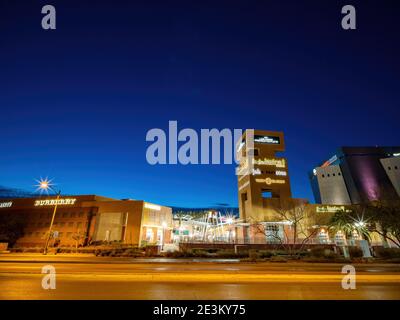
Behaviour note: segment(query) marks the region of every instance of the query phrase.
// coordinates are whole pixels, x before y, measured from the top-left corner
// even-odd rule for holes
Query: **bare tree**
[[[281,229],[281,233],[278,229],[265,228],[269,223],[257,221],[252,224],[252,225],[256,233],[261,233],[274,239],[291,254],[297,253],[303,250],[306,244],[308,244],[311,239],[317,235],[319,231],[319,227],[328,225],[328,218],[323,215],[317,214],[310,210],[307,210],[307,204],[304,202],[297,203],[287,202],[274,207],[274,213],[270,218],[270,224],[276,223],[285,226]]]

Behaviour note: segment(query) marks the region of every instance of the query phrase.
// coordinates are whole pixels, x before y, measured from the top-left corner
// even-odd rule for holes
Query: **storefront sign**
[[[7,208],[11,207],[13,203],[12,202],[12,201],[8,202],[1,202],[0,204],[0,208]]]
[[[253,164],[256,165],[263,165],[274,166],[278,168],[284,168],[286,167],[286,163],[285,159],[277,159],[273,158],[269,159],[270,158],[265,158],[263,159],[258,159],[260,160],[253,159]]]
[[[285,184],[286,182],[285,180],[279,179],[272,179],[268,177],[269,178],[263,179],[256,179],[256,182],[261,183],[266,183],[267,185],[276,184]]]
[[[316,208],[316,212],[319,213],[328,213],[345,212],[352,212],[352,210],[348,209],[344,206],[333,206],[328,205],[324,206],[317,206]]]
[[[328,160],[324,162],[321,166],[322,167],[326,167],[333,163],[334,162],[338,159],[336,155],[335,155]]]
[[[285,171],[277,171],[274,173],[278,176],[287,176],[287,172]]]
[[[37,200],[35,201],[34,206],[46,206],[65,205],[74,205],[77,199],[75,198],[66,198],[62,199],[55,199]]]
[[[280,144],[280,139],[279,137],[269,136],[258,135],[254,135],[254,143],[271,144]]]
[[[145,208],[153,210],[160,211],[161,209],[161,207],[157,205],[146,203],[144,204]]]

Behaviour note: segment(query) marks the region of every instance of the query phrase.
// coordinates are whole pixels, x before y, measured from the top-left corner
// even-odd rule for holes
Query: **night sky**
[[[314,200],[307,174],[315,165],[330,157],[339,146],[399,145],[400,49],[400,1],[296,1],[171,1],[116,1],[48,0],[44,1],[0,0],[0,135],[0,185],[34,191],[35,178],[49,176],[65,194],[97,194],[111,197],[141,199],[161,204],[190,207],[209,206],[222,202],[237,207],[237,184],[233,165],[176,165],[152,166],[146,163],[146,132],[153,128],[168,129],[168,120],[177,120],[179,128],[249,128],[284,131],[293,195]],[[47,32],[41,28],[41,7],[50,3],[57,8],[57,30]],[[352,3],[357,9],[357,30],[346,31],[341,28],[341,7]]]

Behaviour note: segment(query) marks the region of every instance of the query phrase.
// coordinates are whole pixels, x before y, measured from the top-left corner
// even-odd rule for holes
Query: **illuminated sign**
[[[352,210],[348,209],[344,206],[333,206],[328,205],[324,206],[317,206],[316,208],[316,212],[319,213],[328,213],[345,212],[352,212]]]
[[[254,135],[254,143],[271,144],[280,144],[280,139],[279,137],[269,136],[258,135]]]
[[[396,156],[400,156],[400,153],[393,153],[393,156],[398,157]]]
[[[12,201],[8,202],[4,202],[0,203],[0,208],[8,208],[12,206]]]
[[[254,175],[261,175],[261,170],[258,168],[254,169],[252,171],[253,176]]]
[[[278,176],[287,176],[287,172],[285,171],[277,171],[274,173]]]
[[[148,209],[157,210],[155,211],[160,211],[161,209],[161,207],[157,205],[146,203],[145,203],[144,207]]]
[[[321,165],[321,167],[326,167],[333,163],[334,162],[338,159],[336,155],[335,155]]]
[[[253,164],[258,165],[265,165],[274,166],[278,168],[285,168],[286,166],[286,164],[285,159],[269,159],[266,158],[262,159],[258,159],[260,160],[253,159]]]
[[[77,199],[75,198],[66,198],[62,199],[55,199],[37,200],[35,201],[34,206],[46,206],[65,205],[74,205]]]
[[[267,177],[269,178],[263,179],[256,179],[256,182],[261,183],[266,183],[267,185],[276,184],[284,184],[286,183],[285,180],[279,179],[274,179]]]

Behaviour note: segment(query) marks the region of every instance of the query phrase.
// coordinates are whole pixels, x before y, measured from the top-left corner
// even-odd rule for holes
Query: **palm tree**
[[[339,231],[343,232],[346,238],[352,238],[355,231],[359,234],[358,235],[365,239],[369,240],[370,236],[368,226],[368,221],[364,220],[364,215],[354,215],[354,213],[347,213],[343,211],[337,211],[331,219],[329,226],[329,229],[333,231],[335,234]]]

